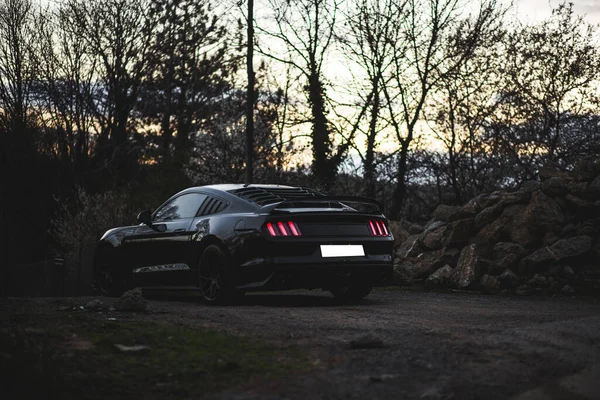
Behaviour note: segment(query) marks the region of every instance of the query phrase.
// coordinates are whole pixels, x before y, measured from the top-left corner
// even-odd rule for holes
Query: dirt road
[[[427,293],[392,290],[380,290],[372,293],[362,304],[350,306],[338,305],[324,292],[248,295],[242,304],[234,307],[211,307],[193,302],[152,301],[153,318],[159,315],[166,320],[206,326],[240,334],[258,335],[270,341],[295,343],[310,352],[316,371],[262,388],[238,389],[218,394],[214,398],[267,399],[291,398],[358,399],[426,398],[437,399],[503,399],[508,398],[531,399],[600,399],[600,305],[597,301],[561,298],[510,297],[456,293]],[[367,334],[383,342],[383,348],[351,349],[350,342]]]
[[[359,305],[337,305],[331,296],[323,292],[305,292],[247,295],[240,305],[225,307],[207,306],[191,300],[152,298],[148,313],[115,317],[199,326],[244,336],[258,336],[274,345],[293,344],[306,353],[313,370],[282,379],[240,386],[210,394],[209,398],[220,399],[557,399],[600,399],[600,301],[592,299],[520,297],[458,293],[429,293],[382,289],[375,291]],[[366,335],[374,348],[355,349],[349,344]],[[68,299],[72,304],[85,304],[90,298]],[[101,299],[110,304],[111,299]]]

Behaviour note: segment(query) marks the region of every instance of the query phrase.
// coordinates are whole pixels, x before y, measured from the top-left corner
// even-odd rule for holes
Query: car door
[[[152,224],[164,224],[166,228],[163,232],[158,232],[145,225],[140,226],[135,236],[129,238],[130,247],[135,247],[140,259],[144,260],[144,266],[134,269],[134,284],[145,287],[174,286],[182,284],[178,277],[190,269],[189,260],[191,229],[192,222],[200,207],[207,197],[205,194],[193,192],[183,194],[171,199],[153,213]]]

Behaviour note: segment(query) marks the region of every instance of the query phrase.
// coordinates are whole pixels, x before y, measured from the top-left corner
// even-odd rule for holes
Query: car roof
[[[213,184],[215,185],[210,185],[191,187],[185,190],[198,189],[213,189],[221,191],[228,191],[247,187],[262,188],[296,188],[293,186],[282,185],[274,184]]]
[[[310,196],[318,196],[324,194],[313,189],[285,185],[269,184],[218,184],[211,185],[191,187],[184,190],[177,194],[180,194],[197,191],[219,195],[226,198],[231,201],[242,201],[246,204],[251,204],[257,207],[295,198]]]

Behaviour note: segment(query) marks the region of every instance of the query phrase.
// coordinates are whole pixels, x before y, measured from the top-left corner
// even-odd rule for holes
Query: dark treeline
[[[596,29],[574,13],[572,4],[561,4],[547,20],[535,25],[515,22],[510,11],[495,0],[482,0],[476,5],[456,0],[346,0],[265,0],[256,23],[256,49],[261,57],[257,65],[254,146],[254,182],[307,185],[333,193],[360,194],[384,200],[390,217],[424,218],[438,203],[461,204],[480,192],[521,185],[524,181],[537,178],[542,167],[571,170],[580,160],[600,155],[599,105],[600,51]],[[225,182],[244,182],[246,109],[244,5],[214,3],[202,0],[69,0],[41,9],[30,0],[0,0],[0,197],[1,263],[5,266],[29,263],[72,250],[85,241],[94,240],[108,227],[133,222],[136,211],[157,206],[165,198],[186,186]]]

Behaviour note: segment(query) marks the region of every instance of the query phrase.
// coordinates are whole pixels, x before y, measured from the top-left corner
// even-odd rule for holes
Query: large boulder
[[[471,237],[474,233],[474,218],[466,218],[448,224],[447,228],[443,234],[443,246],[459,245],[467,243]]]
[[[573,182],[569,182],[569,190],[572,195],[582,198],[589,199],[589,194],[587,188],[587,182],[583,182],[571,181]]]
[[[582,256],[589,252],[592,247],[592,238],[589,236],[584,235],[560,240],[550,246],[550,250],[554,256],[559,261],[568,260]]]
[[[492,206],[502,201],[504,193],[500,191],[496,191],[489,194],[486,199],[482,203],[482,209],[484,209]]]
[[[600,279],[600,263],[595,262],[595,263],[586,264],[582,269],[582,275],[587,279],[592,279],[596,280]]]
[[[580,236],[584,235],[587,236],[594,237],[598,236],[599,232],[599,229],[590,224],[586,222],[584,222],[576,227],[575,232],[576,232],[576,236]]]
[[[105,308],[105,307],[104,303],[100,300],[99,299],[95,299],[86,303],[83,307],[88,310],[99,310]]]
[[[590,201],[574,195],[569,193],[565,198],[566,203],[568,207],[573,213],[578,215],[581,217],[587,217],[593,209],[594,204]]]
[[[547,277],[537,274],[534,275],[534,276],[527,281],[527,285],[532,289],[534,289],[534,291],[542,291],[548,287],[550,285],[551,281]]]
[[[517,286],[519,282],[519,278],[512,270],[508,269],[501,274],[497,278],[500,284],[500,288],[503,289],[509,289],[513,288]]]
[[[448,229],[448,225],[443,225],[433,230],[423,234],[422,239],[422,244],[424,248],[431,250],[437,250],[441,249],[444,245],[446,233]]]
[[[451,222],[475,216],[475,211],[463,207],[457,206],[451,206],[442,204],[438,206],[434,212],[433,211],[432,217],[438,221]]]
[[[557,242],[560,238],[558,234],[554,232],[548,232],[543,235],[542,241],[543,245],[548,246],[550,246]]]
[[[501,203],[505,206],[516,204],[528,204],[531,198],[531,193],[521,190],[518,191],[505,193],[502,196]]]
[[[146,310],[148,306],[148,302],[142,296],[142,292],[140,288],[135,288],[124,293],[114,304],[115,310],[120,311],[137,312],[141,312]]]
[[[541,190],[547,195],[553,197],[563,197],[570,192],[568,181],[560,177],[552,177],[542,182],[541,186]]]
[[[554,232],[560,231],[565,221],[564,215],[559,205],[552,199],[540,191],[532,194],[531,200],[524,213],[525,220],[541,232],[545,232],[549,231]]]
[[[475,215],[485,208],[484,205],[487,205],[487,200],[489,196],[486,192],[475,197],[466,203],[462,208],[467,212],[471,213]]]
[[[498,260],[510,255],[514,255],[517,261],[521,259],[525,253],[525,249],[520,244],[509,242],[499,242],[494,245],[493,250],[493,255],[494,259]]]
[[[456,288],[463,289],[467,289],[477,283],[481,277],[480,268],[481,263],[476,243],[471,245],[465,246],[461,252],[456,268],[455,268],[451,277],[451,281]]]
[[[488,245],[493,246],[495,243],[509,239],[507,232],[507,225],[505,220],[498,218],[493,222],[489,224],[479,231],[476,237],[475,242],[484,245]]]
[[[600,175],[596,176],[594,180],[590,183],[588,187],[588,191],[591,195],[592,197],[596,199],[600,199]]]
[[[506,226],[511,241],[522,245],[528,247],[540,244],[545,233],[550,232],[560,232],[565,221],[565,217],[559,205],[552,199],[542,192],[533,192],[530,203],[526,206],[519,204],[512,205],[505,208],[500,218],[502,223]]]
[[[596,242],[593,246],[591,252],[591,258],[592,262],[593,262],[600,267],[600,238],[597,238]]]
[[[573,169],[572,175],[576,181],[587,182],[592,181],[596,177],[600,175],[600,160],[597,156],[593,158],[583,158],[579,160]]]
[[[527,193],[532,193],[541,190],[541,182],[531,180],[529,181],[525,181],[522,185],[520,189],[520,191]]]
[[[490,293],[494,293],[500,290],[501,285],[499,280],[496,277],[486,274],[481,278],[480,282],[480,286],[486,291]]]
[[[474,232],[473,218],[465,218],[446,224],[437,224],[437,220],[429,224],[429,226],[421,237],[421,243],[424,248],[430,250],[438,250],[446,246],[461,245],[468,243]]]
[[[539,169],[538,173],[542,181],[544,181],[553,178],[557,178],[555,177],[566,179],[570,179],[569,175],[567,172],[560,170],[557,166],[547,165],[548,166],[543,166]]]
[[[410,260],[404,259],[397,259],[394,264],[393,268],[393,272],[394,276],[393,279],[395,284],[400,285],[407,285],[411,284],[413,280],[411,270],[412,272],[413,264]]]
[[[409,222],[410,221],[403,221],[403,225],[406,230],[412,235],[415,234],[420,234],[424,229],[424,227],[418,224]]]
[[[554,263],[558,263],[572,260],[582,256],[589,252],[592,247],[592,238],[584,235],[560,240],[550,246],[543,247],[521,260],[519,264],[519,272],[523,274],[528,274],[545,271]]]
[[[498,203],[494,205],[489,207],[488,207],[483,210],[476,216],[474,220],[475,228],[478,230],[489,224],[499,217],[503,210],[503,203]]]
[[[525,213],[527,206],[520,204],[515,204],[504,208],[502,215],[493,223],[504,228],[504,234],[500,240],[505,241],[507,240],[527,246],[537,241],[537,236],[533,233],[529,224],[525,220]]]
[[[556,261],[552,252],[550,251],[548,246],[543,247],[521,260],[518,270],[520,274],[524,275],[528,275],[544,271],[550,268],[555,261]]]
[[[436,250],[438,251],[424,252],[415,257],[406,259],[397,264],[396,270],[398,276],[407,277],[411,279],[424,279],[433,273],[438,269],[443,266],[442,256],[443,254],[443,250]]]
[[[514,254],[508,254],[503,257],[499,259],[494,260],[486,264],[484,270],[487,274],[496,275],[500,274],[507,269],[515,269],[518,263],[518,257]]]
[[[449,265],[444,265],[446,266],[440,268],[428,277],[425,281],[425,288],[428,290],[433,290],[443,288],[448,286],[450,282],[450,277],[452,276],[453,270]]]
[[[456,266],[461,252],[461,249],[456,247],[445,247],[442,249],[442,253],[440,257],[440,262],[441,260],[442,264],[447,264],[453,267]]]
[[[389,221],[389,227],[392,234],[396,242],[400,243],[404,242],[410,235],[410,234],[402,222],[403,221]]]
[[[399,247],[396,251],[397,258],[403,259],[409,257],[414,257],[421,253],[423,250],[420,245],[420,235],[411,235],[403,241]]]

